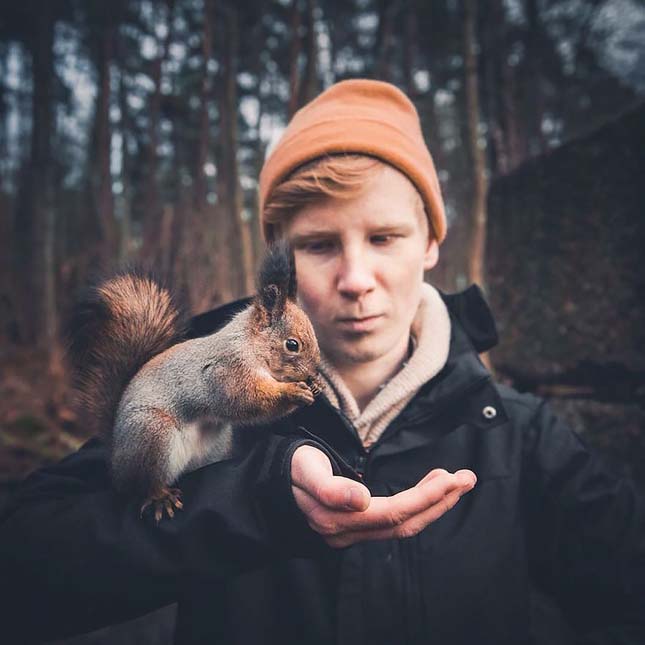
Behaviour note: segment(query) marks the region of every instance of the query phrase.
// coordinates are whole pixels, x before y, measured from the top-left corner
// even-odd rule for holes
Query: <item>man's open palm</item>
[[[441,469],[432,470],[415,486],[389,497],[372,497],[364,485],[344,477],[333,475],[332,467],[328,457],[321,451],[311,446],[302,446],[295,451],[292,462],[292,488],[297,505],[307,518],[309,525],[317,532],[322,535],[330,546],[340,548],[367,540],[412,537],[453,507],[462,495],[471,490],[476,482],[476,475],[470,470],[460,470],[453,474]]]

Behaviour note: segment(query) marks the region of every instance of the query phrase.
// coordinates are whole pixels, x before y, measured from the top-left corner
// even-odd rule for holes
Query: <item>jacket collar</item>
[[[442,370],[432,379],[422,386],[418,394],[401,416],[402,421],[437,413],[437,409],[455,399],[484,381],[490,379],[490,374],[479,358],[478,354],[491,348],[498,342],[498,336],[494,320],[480,288],[475,284],[464,291],[454,294],[442,294],[450,315],[452,329],[448,359]]]
[[[478,285],[474,284],[464,291],[454,294],[441,294],[451,314],[452,318],[458,321],[476,352],[480,353],[487,351],[496,345],[499,339],[494,319],[481,289]]]

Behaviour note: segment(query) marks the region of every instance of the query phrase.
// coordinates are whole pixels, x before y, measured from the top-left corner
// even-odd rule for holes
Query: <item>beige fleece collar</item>
[[[425,282],[422,287],[422,295],[420,304],[410,330],[413,347],[413,353],[400,371],[388,381],[361,412],[354,397],[335,369],[323,358],[320,371],[323,378],[323,393],[334,407],[341,411],[354,425],[364,446],[368,448],[375,443],[389,424],[405,407],[423,385],[440,371],[447,361],[450,342],[451,330],[450,318],[446,306],[437,290]]]

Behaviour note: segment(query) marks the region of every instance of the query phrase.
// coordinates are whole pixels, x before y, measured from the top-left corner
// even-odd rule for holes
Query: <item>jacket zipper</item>
[[[349,420],[342,410],[336,408],[328,401],[326,397],[322,397],[323,403],[328,407],[336,414],[340,417],[343,423],[347,429],[350,433],[358,447],[361,449],[362,453],[367,454],[367,452],[364,447],[361,441],[357,431],[350,419]]]
[[[354,439],[359,450],[359,454],[354,465],[351,466],[361,480],[364,478],[367,468],[371,452],[379,445],[390,437],[392,433],[384,433],[375,443],[371,445],[369,451],[364,447],[357,432],[355,427],[342,411],[335,408],[327,399],[323,397],[323,403],[333,410],[341,419],[343,423]],[[451,405],[454,401],[479,388],[482,384],[491,380],[490,375],[483,375],[470,383],[466,386],[456,391],[442,399],[439,406],[434,408],[428,413],[422,413],[407,419],[405,423],[399,426],[396,430],[400,430],[415,424],[422,420],[429,420],[435,417]]]
[[[323,396],[323,403],[329,407],[334,413],[338,415],[346,428],[353,438],[359,453],[354,463],[350,466],[361,480],[364,478],[369,452],[366,450],[361,441],[357,431],[350,419],[349,420],[342,410],[336,408]]]
[[[369,454],[363,447],[363,454],[360,454],[357,459],[355,464],[354,469],[359,478],[362,479],[364,478],[367,463],[368,455]]]

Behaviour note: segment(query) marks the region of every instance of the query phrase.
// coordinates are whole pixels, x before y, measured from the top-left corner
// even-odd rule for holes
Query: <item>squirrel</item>
[[[76,306],[71,317],[69,351],[83,417],[94,421],[96,431],[108,441],[112,481],[117,491],[140,496],[143,501],[140,514],[152,509],[157,524],[165,515],[171,518],[183,505],[181,490],[173,486],[179,475],[227,456],[226,433],[232,426],[262,424],[286,415],[302,405],[310,405],[319,391],[316,378],[320,352],[311,321],[296,302],[296,285],[293,255],[285,242],[270,247],[259,271],[258,290],[250,304],[216,332],[208,336],[181,341],[187,326],[171,292],[150,276],[133,273],[120,274],[89,290]]]

